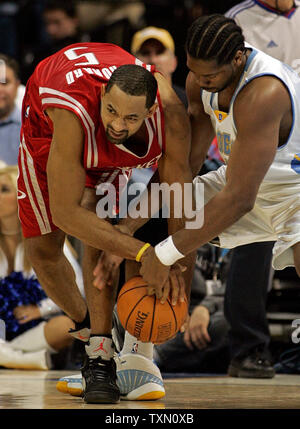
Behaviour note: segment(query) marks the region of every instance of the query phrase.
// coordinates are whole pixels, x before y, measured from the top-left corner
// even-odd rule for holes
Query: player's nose
[[[206,78],[204,78],[200,76],[199,75],[196,79],[197,84],[201,87],[204,87],[209,86],[210,81]]]
[[[116,118],[111,124],[113,128],[116,132],[118,132],[122,131],[126,129],[126,124],[124,120],[125,119],[120,118]]]

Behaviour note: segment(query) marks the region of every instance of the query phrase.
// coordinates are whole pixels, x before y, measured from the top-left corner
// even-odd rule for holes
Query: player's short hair
[[[16,79],[20,79],[20,68],[18,62],[13,58],[5,54],[0,53],[0,59],[1,63],[3,63],[13,71]]]
[[[113,85],[117,85],[121,90],[127,94],[134,96],[146,95],[146,108],[149,109],[154,103],[156,98],[157,90],[157,82],[155,78],[152,73],[145,69],[144,67],[132,64],[127,65],[123,65],[119,67],[113,72],[111,77],[108,82],[106,88],[106,92],[109,92]]]
[[[65,14],[71,18],[76,18],[77,16],[77,2],[73,0],[48,0],[45,5],[43,11],[44,13],[50,11],[58,10],[62,10]]]
[[[194,58],[204,60],[214,60],[220,65],[227,64],[231,62],[238,50],[244,50],[245,48],[244,42],[245,42],[241,27],[238,26],[233,19],[228,18],[220,14],[213,14],[200,17],[193,22],[188,31],[186,42],[186,50],[189,55]]]

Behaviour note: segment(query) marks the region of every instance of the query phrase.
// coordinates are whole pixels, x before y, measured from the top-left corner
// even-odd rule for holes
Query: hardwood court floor
[[[246,379],[238,379],[225,376],[211,377],[165,379],[166,396],[162,400],[154,401],[122,401],[117,404],[85,404],[82,399],[58,392],[55,387],[58,379],[63,376],[70,375],[70,371],[39,371],[11,370],[1,369],[0,374],[0,409],[96,409],[142,409],[146,410],[171,409],[277,409],[300,409],[300,375],[276,375],[274,379],[268,380]]]

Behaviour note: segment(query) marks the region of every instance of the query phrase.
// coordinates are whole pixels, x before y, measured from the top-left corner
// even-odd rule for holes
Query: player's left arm
[[[227,168],[226,181],[224,188],[213,197],[204,207],[204,224],[199,230],[192,232],[188,230],[182,230],[173,235],[174,243],[181,253],[187,254],[217,236],[223,231],[234,223],[253,208],[259,187],[274,159],[278,147],[280,126],[284,115],[291,111],[291,103],[288,91],[278,79],[270,76],[263,76],[252,81],[243,89],[235,101],[234,110],[234,118],[237,130],[237,137],[231,148],[231,152]]]

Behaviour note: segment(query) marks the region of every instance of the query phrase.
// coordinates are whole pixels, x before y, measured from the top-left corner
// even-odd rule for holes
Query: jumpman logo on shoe
[[[78,339],[85,341],[89,340],[89,337],[88,336],[84,336],[79,333],[81,332],[78,332],[77,335]]]
[[[102,343],[101,341],[99,347],[94,350],[94,352],[99,351],[99,350],[103,351],[107,354],[108,353],[107,350],[104,349],[104,346],[103,346],[106,339],[107,338],[103,338]]]

